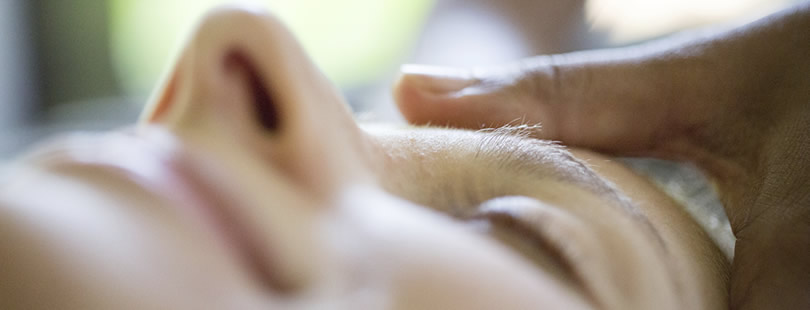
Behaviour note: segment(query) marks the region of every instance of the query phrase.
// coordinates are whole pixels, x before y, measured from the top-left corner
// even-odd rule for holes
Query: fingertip
[[[456,91],[437,91],[436,77],[419,74],[403,73],[394,84],[393,91],[393,97],[403,117],[411,124],[420,125],[428,124],[461,128],[479,129],[502,123],[504,108],[497,105],[499,93],[478,90],[474,91],[469,89],[476,88],[475,82]],[[514,117],[508,116],[511,121]]]
[[[401,67],[402,77],[407,77],[408,81],[414,86],[425,92],[441,95],[456,93],[476,84],[477,80],[472,77],[469,70],[457,68],[421,65],[406,64]]]
[[[395,83],[393,89],[393,96],[402,114],[409,122],[417,124],[434,123],[446,121],[448,107],[459,101],[464,99],[457,95],[467,88],[476,84],[476,80],[471,77],[468,70],[457,68],[408,64],[401,67],[401,74]]]
[[[420,89],[418,78],[411,74],[403,73],[398,77],[393,86],[393,98],[400,112],[409,123],[418,124],[423,124],[429,122],[430,111],[431,107],[430,103],[431,99],[427,94]]]

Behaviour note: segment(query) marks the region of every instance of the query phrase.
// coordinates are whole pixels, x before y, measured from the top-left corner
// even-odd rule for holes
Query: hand
[[[730,288],[731,307],[737,309],[810,309],[810,55],[810,3],[806,3],[733,31],[684,40],[670,39],[630,48],[536,57],[498,68],[453,69],[406,65],[393,93],[403,114],[412,123],[442,125],[475,129],[520,123],[541,124],[543,128],[534,133],[537,138],[560,140],[565,144],[586,147],[614,154],[648,156],[695,162],[717,182],[737,241]]]

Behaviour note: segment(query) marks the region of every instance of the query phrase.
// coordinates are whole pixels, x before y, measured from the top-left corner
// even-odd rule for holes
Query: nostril
[[[277,110],[277,106],[272,98],[266,85],[258,75],[251,72],[250,77],[250,81],[253,99],[253,105],[258,122],[261,124],[262,128],[270,132],[277,132],[280,128],[279,123],[280,119]]]
[[[249,93],[248,94],[252,100],[252,112],[261,128],[268,132],[274,133],[280,130],[280,120],[277,102],[274,100],[271,89],[267,87],[268,85],[251,62],[243,53],[237,52],[232,52],[227,56],[226,65],[233,66],[243,71],[246,76],[247,85]]]

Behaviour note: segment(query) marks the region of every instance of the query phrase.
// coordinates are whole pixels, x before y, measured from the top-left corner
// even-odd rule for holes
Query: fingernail
[[[401,66],[401,72],[415,83],[417,87],[423,90],[435,93],[445,93],[456,92],[474,84],[476,82],[467,70],[457,68],[409,64]]]

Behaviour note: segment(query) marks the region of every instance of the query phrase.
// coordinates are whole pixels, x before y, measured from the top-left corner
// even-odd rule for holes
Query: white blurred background
[[[343,90],[356,112],[373,114],[376,118],[399,120],[391,102],[389,88],[401,63],[421,63],[459,66],[493,64],[532,55],[632,44],[688,29],[713,25],[734,25],[766,15],[797,1],[792,0],[455,0],[256,0],[281,16],[302,41],[306,49],[326,73]],[[44,136],[72,130],[105,130],[133,123],[150,91],[194,22],[209,8],[226,1],[214,0],[0,0],[0,159],[11,157]]]

